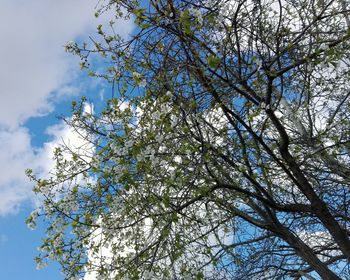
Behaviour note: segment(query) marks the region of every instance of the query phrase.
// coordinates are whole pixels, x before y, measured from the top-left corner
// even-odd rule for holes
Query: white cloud
[[[48,128],[46,133],[50,136],[51,140],[47,142],[39,149],[34,150],[30,143],[30,135],[28,129],[21,127],[14,130],[0,131],[0,141],[2,145],[0,147],[0,168],[1,172],[0,181],[0,217],[12,213],[16,213],[23,202],[29,199],[35,201],[36,199],[31,191],[33,183],[29,182],[25,174],[24,170],[29,167],[33,169],[35,173],[42,177],[48,177],[49,172],[53,170],[54,166],[53,153],[56,147],[60,144],[64,143],[71,149],[77,151],[79,150],[79,154],[85,154],[84,160],[88,161],[91,160],[92,154],[94,149],[92,144],[84,139],[84,135],[72,129],[66,123],[62,122]]]
[[[62,144],[68,147],[70,151],[75,152],[81,156],[81,158],[87,162],[90,162],[93,156],[94,148],[93,144],[87,140],[88,137],[84,131],[78,131],[73,129],[69,125],[62,121],[61,123],[52,126],[47,129],[47,134],[51,135],[52,141],[47,142],[43,145],[42,149],[37,152],[37,156],[38,158],[37,163],[33,166],[40,175],[45,177],[48,173],[54,169],[54,162],[52,159],[54,151],[58,146]],[[71,154],[64,154],[65,159],[70,160],[71,158]],[[92,107],[86,106],[90,109]]]
[[[28,131],[24,128],[19,128],[15,130],[1,131],[0,136],[0,168],[1,172],[0,181],[0,215],[5,215],[5,214],[17,211],[20,203],[30,195],[30,189],[27,178],[25,176],[24,171],[35,157],[30,145],[30,139]]]
[[[2,67],[0,67],[0,79],[1,83],[0,96],[2,101],[0,105],[0,125],[13,127],[29,117],[46,112],[50,109],[47,99],[51,93],[61,88],[65,83],[70,82],[73,72],[77,68],[76,60],[72,60],[71,56],[64,53],[63,45],[68,41],[76,38],[80,35],[94,32],[98,21],[94,19],[94,7],[97,1],[69,0],[52,1],[46,0],[26,1],[20,0],[3,0],[0,5],[0,27],[2,39],[0,46],[0,59]],[[120,27],[120,32],[124,35],[130,32],[132,27],[131,22],[121,22],[116,26]]]
[[[82,38],[83,34],[92,34],[99,22],[106,21],[108,17],[96,20],[94,16],[94,8],[98,1],[94,0],[37,0],[33,1],[21,0],[0,0],[0,29],[1,33],[0,58],[1,63],[0,70],[0,139],[1,143],[0,152],[0,215],[3,215],[14,212],[20,207],[21,203],[31,197],[31,186],[24,174],[25,168],[32,167],[47,171],[51,163],[51,150],[53,143],[68,135],[67,129],[62,126],[53,128],[49,131],[53,136],[53,142],[45,144],[42,149],[35,151],[30,142],[30,131],[22,126],[29,117],[43,115],[53,110],[55,105],[48,100],[56,100],[65,96],[71,96],[79,93],[79,86],[73,87],[69,84],[76,83],[79,71],[77,64],[77,59],[72,59],[71,55],[65,53],[63,46],[67,41]],[[131,21],[117,22],[121,35],[126,36],[132,29]]]

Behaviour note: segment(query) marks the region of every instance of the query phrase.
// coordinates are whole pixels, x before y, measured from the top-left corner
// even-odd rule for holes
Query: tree
[[[126,41],[116,35],[113,24],[98,27],[99,39],[93,39],[93,46],[69,43],[66,50],[82,57],[81,67],[90,69],[90,75],[102,78],[113,85],[113,95],[102,114],[88,114],[83,111],[83,102],[73,104],[73,117],[66,121],[95,149],[74,151],[63,145],[55,151],[56,167],[49,179],[36,178],[30,170],[28,175],[36,181],[35,192],[43,196],[43,206],[27,219],[33,226],[37,217],[43,216],[47,224],[47,234],[37,261],[41,263],[51,259],[59,261],[68,280],[78,278],[88,271],[95,271],[103,279],[231,279],[350,279],[350,199],[349,45],[350,31],[349,10],[345,1],[316,1],[294,0],[278,1],[232,0],[152,0],[147,2],[128,0],[115,0],[102,3],[96,15],[113,8],[117,17],[133,18],[138,27],[136,33]],[[107,66],[104,72],[98,72],[89,64],[96,54],[102,56]]]

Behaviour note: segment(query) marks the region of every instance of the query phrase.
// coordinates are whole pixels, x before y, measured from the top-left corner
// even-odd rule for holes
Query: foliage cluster
[[[43,207],[34,212],[27,222],[34,227],[37,216],[43,216],[48,225],[38,262],[43,264],[51,258],[60,262],[67,279],[80,279],[86,273],[101,279],[317,279],[350,279],[350,162],[349,11],[345,0],[279,0],[229,0],[152,0],[145,2],[133,0],[112,0],[101,2],[96,16],[111,8],[117,17],[132,18],[137,26],[136,32],[127,41],[118,36],[112,19],[109,26],[99,26],[92,45],[71,43],[66,46],[66,50],[81,57],[81,67],[89,69],[90,76],[100,77],[113,84],[113,96],[101,114],[88,114],[83,111],[83,103],[74,103],[73,117],[67,121],[85,140],[89,149],[81,147],[76,151],[64,145],[55,151],[56,167],[50,178],[41,179],[28,172],[36,184],[34,191],[43,196]],[[89,62],[96,56],[102,56],[106,66],[103,73],[91,68]]]

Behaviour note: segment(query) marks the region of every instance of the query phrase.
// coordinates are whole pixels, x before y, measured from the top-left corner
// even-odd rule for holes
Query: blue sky
[[[97,24],[110,19],[110,15],[98,19],[94,19],[94,8],[98,0],[0,0],[0,30],[1,34],[0,55],[0,98],[0,171],[0,279],[19,280],[25,279],[34,280],[54,280],[63,279],[56,264],[37,271],[33,259],[43,233],[43,227],[31,232],[23,222],[35,206],[35,199],[31,191],[32,185],[24,175],[25,168],[32,168],[38,173],[44,176],[52,166],[51,155],[52,148],[62,139],[71,136],[69,130],[56,118],[61,114],[69,116],[71,101],[84,95],[96,104],[104,102],[101,97],[109,98],[110,86],[86,77],[86,73],[81,72],[78,66],[78,60],[65,52],[63,46],[67,41],[87,39],[88,35],[94,34]],[[117,25],[121,34],[125,36],[132,30],[132,22],[118,22]]]

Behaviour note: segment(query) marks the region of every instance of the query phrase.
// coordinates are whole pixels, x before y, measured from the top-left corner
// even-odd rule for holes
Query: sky
[[[53,147],[63,139],[71,139],[76,142],[76,138],[57,116],[65,115],[69,117],[71,100],[77,100],[83,95],[95,104],[104,102],[110,89],[108,84],[87,77],[86,73],[79,69],[77,58],[64,52],[64,45],[69,41],[87,41],[90,34],[94,36],[97,24],[110,21],[111,13],[97,20],[94,16],[94,8],[99,0],[0,0],[0,126],[0,279],[19,280],[25,279],[34,280],[58,280],[63,278],[57,265],[52,265],[42,270],[36,270],[33,259],[37,253],[37,248],[44,233],[43,227],[31,232],[26,226],[24,221],[34,208],[37,202],[31,191],[33,185],[24,174],[25,168],[31,168],[38,174],[45,175],[53,165],[52,158]],[[133,26],[130,21],[121,21],[116,23],[118,32],[124,37],[132,31]]]

